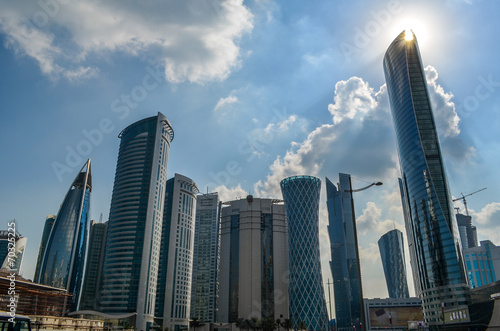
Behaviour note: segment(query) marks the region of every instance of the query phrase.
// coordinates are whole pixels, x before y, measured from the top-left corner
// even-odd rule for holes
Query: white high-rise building
[[[175,176],[167,181],[166,186],[164,203],[163,224],[161,235],[161,249],[159,261],[158,284],[156,299],[155,316],[157,320],[157,324],[172,331],[178,331],[189,328],[191,301],[192,267],[193,263],[196,203],[198,190],[194,180],[176,173]]]

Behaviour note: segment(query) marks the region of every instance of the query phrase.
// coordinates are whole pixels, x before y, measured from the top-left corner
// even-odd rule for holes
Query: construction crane
[[[455,199],[453,199],[453,202],[460,200],[463,200],[464,208],[465,206],[466,216],[469,216],[467,205],[465,197],[467,197],[479,192],[480,192],[487,189],[486,187],[481,189],[480,189],[476,191],[465,195],[462,192],[461,195],[463,196]]]

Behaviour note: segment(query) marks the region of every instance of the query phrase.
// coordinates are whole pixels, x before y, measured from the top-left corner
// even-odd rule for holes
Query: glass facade
[[[40,271],[40,283],[46,285],[66,289],[68,292],[73,294],[71,307],[67,306],[66,310],[79,310],[80,297],[83,281],[89,220],[90,196],[92,184],[91,177],[91,167],[89,159],[82,168],[72,184],[63,201],[47,241],[46,247],[42,261]]]
[[[295,329],[300,322],[305,322],[309,330],[327,330],[328,318],[322,278],[319,247],[319,206],[321,182],[318,178],[310,176],[294,176],[283,179],[280,184],[285,204],[288,229],[289,273],[289,314]]]
[[[37,262],[34,274],[34,281],[39,283],[40,281],[39,276],[40,278],[40,270],[43,256],[48,239],[49,236],[56,218],[56,216],[54,215],[48,215],[46,218],[39,249],[39,254],[37,260]]]
[[[174,136],[172,127],[164,114],[158,113],[158,115],[141,120],[130,125],[119,134],[120,143],[109,218],[103,268],[100,310],[105,313],[114,314],[137,312],[136,327],[140,330],[147,330],[154,320],[154,316],[163,214],[168,155],[171,142]]]
[[[216,318],[218,291],[219,258],[220,240],[220,213],[221,203],[217,193],[209,193],[207,194],[198,195],[197,199],[193,265],[192,287],[191,300],[191,318],[196,318],[201,322],[215,322]]]
[[[353,329],[353,327],[359,328],[362,321],[362,307],[360,285],[360,276],[358,272],[358,260],[356,254],[356,245],[354,223],[352,211],[351,186],[350,175],[341,173],[340,172],[338,188],[326,177],[327,202],[328,216],[329,220],[328,231],[330,240],[332,261],[330,263],[332,273],[334,289],[335,307],[336,325],[339,330],[345,328]]]
[[[0,267],[3,269],[7,269],[11,272],[19,274],[21,273],[22,262],[27,241],[27,237],[21,237],[17,232],[13,232],[8,230],[0,231]],[[15,221],[13,221],[8,224],[15,223]],[[12,240],[16,241],[14,244]],[[14,254],[9,254],[12,252]]]
[[[166,183],[164,204],[163,223],[161,235],[161,246],[159,259],[158,282],[158,288],[156,296],[156,312],[157,324],[172,331],[178,331],[189,327],[191,303],[192,270],[193,264],[195,222],[195,213],[198,189],[194,181],[187,177],[175,173],[174,178],[169,179]]]
[[[416,38],[412,33],[413,40],[405,40],[405,32],[402,32],[393,42],[386,52],[383,63],[396,136],[401,170],[400,186],[412,267],[417,294],[422,298],[425,321],[435,325],[439,323],[442,313],[442,304],[445,311],[453,308],[466,306],[470,301],[470,293],[465,274],[457,225],[454,219],[452,204],[447,181],[423,68]]]
[[[92,221],[90,226],[89,237],[89,245],[87,255],[87,259],[85,271],[84,284],[82,291],[81,298],[80,310],[98,310],[98,305],[101,277],[104,253],[107,229],[107,223],[99,223],[95,221]]]
[[[386,233],[379,239],[378,244],[386,280],[388,290],[389,298],[409,298],[409,292],[407,282],[407,278],[405,261],[403,235],[401,231],[395,229]]]
[[[476,227],[472,225],[472,217],[470,216],[457,213],[456,216],[460,237],[463,249],[477,247],[478,243]]]
[[[464,249],[463,253],[471,288],[473,289],[479,287],[495,282],[500,278],[500,247],[496,246],[490,241],[480,241],[480,246],[468,248]]]

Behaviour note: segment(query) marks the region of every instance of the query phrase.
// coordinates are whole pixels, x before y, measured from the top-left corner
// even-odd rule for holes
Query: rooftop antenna
[[[101,213],[100,216],[99,223],[102,223],[103,213]]]

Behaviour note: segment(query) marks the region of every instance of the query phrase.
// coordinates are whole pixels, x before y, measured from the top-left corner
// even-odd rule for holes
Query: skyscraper
[[[197,196],[195,227],[192,286],[191,301],[191,318],[196,318],[201,322],[215,322],[216,318],[218,291],[219,260],[220,242],[220,216],[221,203],[217,193],[208,193]]]
[[[330,240],[332,261],[330,263],[332,273],[334,290],[336,324],[337,328],[358,328],[362,322],[362,304],[360,286],[360,276],[358,272],[358,266],[359,262],[356,252],[357,248],[356,243],[351,194],[351,179],[349,174],[340,173],[338,188],[326,177],[327,205],[329,221],[328,230]]]
[[[158,320],[157,324],[172,331],[178,331],[189,327],[191,300],[191,290],[195,221],[195,212],[198,189],[195,182],[186,176],[175,174],[175,176],[167,181],[165,191],[163,221],[158,272],[158,286],[156,298],[155,315]]]
[[[13,228],[9,228],[9,230],[4,230],[0,231],[0,265],[1,269],[9,269],[9,271],[19,274],[21,273],[22,262],[27,241],[27,238],[22,236],[16,231],[12,232]],[[12,241],[14,238],[14,242]]]
[[[310,176],[292,176],[282,180],[280,184],[285,204],[288,227],[289,269],[289,313],[295,329],[300,322],[305,322],[309,330],[327,330],[328,318],[322,278],[319,247],[319,206],[321,182],[318,178]]]
[[[65,289],[72,294],[71,310],[78,310],[83,280],[87,241],[90,203],[90,194],[92,189],[91,170],[91,163],[89,158],[79,172],[69,189],[60,208],[47,241],[45,250],[41,264],[39,281],[42,284]]]
[[[48,239],[49,236],[56,218],[56,217],[57,216],[49,214],[51,215],[47,215],[42,234],[42,236],[39,248],[39,252],[36,266],[33,279],[35,282],[39,282],[40,272],[43,256]]]
[[[400,186],[409,248],[417,295],[422,298],[425,321],[435,325],[441,323],[442,311],[466,307],[470,301],[470,294],[465,275],[460,242],[452,204],[426,82],[424,70],[415,36],[411,31],[403,32],[391,44],[385,55],[383,64],[396,135],[401,171]]]
[[[89,237],[89,242],[85,272],[84,283],[81,296],[80,310],[97,310],[98,308],[102,268],[103,263],[107,229],[107,223],[99,223],[95,221],[92,221],[90,226]]]
[[[287,254],[286,227],[285,209],[281,200],[253,198],[250,194],[247,198],[223,203],[221,223],[220,288],[218,322],[235,322],[239,318],[247,319],[288,318]]]
[[[401,231],[395,229],[388,232],[381,237],[378,242],[380,253],[387,285],[389,296],[389,298],[409,298],[409,292],[407,282],[406,267],[405,263],[403,235]]]
[[[119,134],[120,144],[111,203],[103,267],[103,278],[100,302],[100,310],[105,313],[114,314],[136,314],[135,326],[140,330],[146,330],[153,323],[156,297],[157,278],[159,263],[166,177],[169,148],[174,136],[172,127],[164,114],[158,113],[158,115],[141,120],[130,125]]]
[[[456,216],[460,237],[463,249],[476,247],[478,246],[477,231],[475,226],[472,226],[472,216],[464,215],[460,213],[457,213]]]

